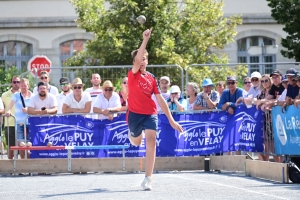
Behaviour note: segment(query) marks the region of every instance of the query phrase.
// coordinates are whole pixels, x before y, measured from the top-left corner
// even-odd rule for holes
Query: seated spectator
[[[29,103],[30,99],[30,98],[34,96],[34,94],[29,91],[30,86],[29,81],[28,79],[22,78],[20,82],[20,84],[21,92],[15,92],[8,107],[8,109],[5,116],[10,117],[11,115],[11,110],[14,105],[15,105],[15,116],[17,127],[17,137],[18,145],[20,145],[20,142],[27,141],[29,141],[29,137],[28,122],[25,123],[25,119],[27,118],[27,107]],[[25,158],[25,151],[20,151],[21,160]]]
[[[248,92],[248,96],[252,96],[251,95],[255,98],[261,93],[260,87],[261,77],[262,77],[260,73],[256,71],[251,74],[251,81],[252,85],[248,91],[246,92]]]
[[[113,114],[113,112],[119,112],[122,108],[120,98],[118,94],[119,93],[114,92],[115,88],[110,80],[108,80],[104,82],[102,87],[103,93],[98,95],[95,102],[93,109],[93,112],[96,113],[100,114],[98,118],[102,120],[103,119],[113,120],[113,117],[116,117],[117,114]]]
[[[128,77],[124,77],[121,82],[121,89],[118,94],[119,94],[121,104],[122,108],[120,111],[126,111],[127,109],[127,104],[128,88]]]
[[[197,94],[198,94],[200,90],[198,84],[193,82],[189,82],[188,84],[187,82],[187,89],[186,87],[187,96],[189,96],[189,98],[187,100],[187,110],[193,110],[193,107],[196,100]]]
[[[50,80],[50,77],[48,72],[46,71],[41,71],[40,74],[39,80],[40,82],[44,82],[48,84],[48,92],[56,96],[57,95],[59,94],[58,89],[54,86],[49,84]],[[33,90],[33,94],[36,94],[34,95],[38,94],[37,88],[36,86]]]
[[[167,101],[169,108],[172,111],[177,111],[184,112],[182,111],[187,110],[187,101],[182,97],[180,88],[176,85],[173,85],[170,89],[170,97]]]
[[[71,88],[72,86],[69,80],[70,79],[66,77],[62,77],[60,80],[60,84],[62,89],[62,91],[59,95],[55,96],[57,97],[58,106],[58,110],[57,114],[62,114],[62,107],[67,95],[72,92]]]
[[[219,81],[216,85],[216,90],[219,94],[220,98],[222,95],[222,94],[226,87],[226,85],[224,81]]]
[[[214,85],[211,79],[207,78],[208,79],[204,79],[202,83],[203,91],[204,92],[201,92],[197,95],[195,103],[193,109],[196,110],[203,110],[212,109],[216,108],[216,107],[220,100],[219,93],[213,90],[213,87]]]
[[[55,114],[57,113],[57,109],[58,105],[57,103],[56,96],[48,92],[48,84],[44,82],[39,82],[37,88],[38,94],[31,97],[28,104],[27,113],[31,115],[38,115]]]
[[[91,110],[92,99],[89,93],[87,92],[83,92],[84,84],[83,84],[81,79],[79,78],[75,78],[73,81],[72,86],[73,92],[67,95],[63,104],[62,108],[62,112],[65,113],[89,113]]]
[[[245,77],[243,81],[244,85],[243,83],[244,89],[247,93],[250,89],[252,85],[252,82],[250,77]]]
[[[160,78],[159,85],[161,94],[163,98],[167,101],[170,97],[170,90],[169,92],[170,84],[170,78],[167,76],[163,76]],[[157,108],[157,111],[161,111],[161,109],[159,105],[155,96],[155,94],[152,94],[152,99],[155,103]]]
[[[226,82],[228,88],[223,91],[222,95],[218,104],[218,109],[221,109],[228,112],[229,114],[233,115],[236,108],[236,101],[241,97],[246,97],[247,95],[247,93],[242,89],[237,87],[237,82],[235,77],[233,76],[228,76]]]

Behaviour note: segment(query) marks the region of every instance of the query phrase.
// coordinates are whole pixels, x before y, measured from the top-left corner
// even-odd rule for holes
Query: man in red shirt
[[[144,130],[146,141],[146,163],[145,178],[141,185],[144,190],[152,190],[151,181],[152,181],[151,174],[152,176],[155,161],[156,151],[156,134],[158,126],[157,108],[155,103],[150,96],[154,93],[158,103],[168,119],[172,127],[180,132],[183,131],[182,127],[173,119],[166,102],[159,92],[157,81],[154,75],[146,71],[146,67],[148,63],[148,54],[146,50],[146,47],[152,31],[148,29],[143,32],[143,41],[139,49],[132,52],[133,62],[133,68],[128,73],[128,101],[127,122],[129,127],[128,138],[132,145],[139,146],[142,141],[142,133]]]

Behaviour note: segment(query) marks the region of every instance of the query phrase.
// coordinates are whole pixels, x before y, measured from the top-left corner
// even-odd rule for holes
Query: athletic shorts
[[[131,133],[132,137],[139,137],[143,130],[144,130],[148,129],[157,131],[158,129],[158,118],[157,114],[149,115],[139,114],[129,111],[127,113],[127,121],[130,133]]]

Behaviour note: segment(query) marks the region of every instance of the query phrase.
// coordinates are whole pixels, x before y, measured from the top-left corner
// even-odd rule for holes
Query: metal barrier
[[[51,67],[51,70],[59,70],[60,68],[61,73],[53,72],[53,74],[57,74],[57,78],[58,77],[62,77],[64,76],[68,77],[72,80],[77,77],[80,77],[86,85],[90,85],[89,84],[91,77],[86,77],[87,73],[86,72],[87,70],[91,70],[95,73],[99,73],[102,80],[111,80],[115,85],[118,80],[123,78],[127,76],[128,71],[132,68],[132,65],[121,65],[119,66],[82,66],[60,67]],[[174,64],[168,65],[147,65],[147,71],[155,75],[158,80],[162,76],[170,76],[172,84],[179,84],[183,91],[184,85],[184,74],[183,69],[180,65]],[[43,70],[45,69],[35,69],[35,73]],[[36,81],[38,81],[38,77],[36,77]],[[180,74],[180,76],[177,75]]]

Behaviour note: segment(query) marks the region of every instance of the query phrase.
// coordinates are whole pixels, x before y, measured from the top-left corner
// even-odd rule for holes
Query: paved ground
[[[38,176],[14,176],[0,175],[0,199],[6,200],[15,199],[111,199],[186,199],[231,199],[229,200],[240,199],[246,200],[259,199],[265,200],[272,199],[300,199],[300,184],[283,184],[246,177],[241,173],[232,173],[228,172],[216,173],[207,173],[201,171],[197,172],[163,172],[154,174],[153,179],[153,191],[143,191],[140,186],[143,179],[143,174],[118,173],[104,174],[102,173],[81,175],[65,174]]]

